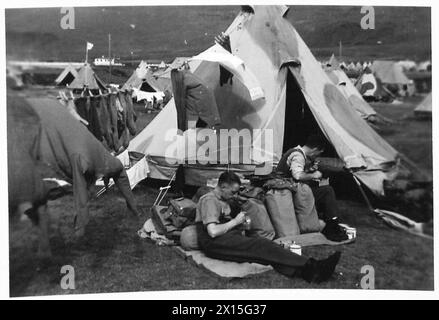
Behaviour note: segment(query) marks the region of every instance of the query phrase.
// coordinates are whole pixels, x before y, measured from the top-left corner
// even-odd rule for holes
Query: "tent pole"
[[[374,209],[367,196],[361,185],[361,184],[357,177],[355,177],[352,173],[352,176],[358,187],[368,207],[370,211],[374,212]]]

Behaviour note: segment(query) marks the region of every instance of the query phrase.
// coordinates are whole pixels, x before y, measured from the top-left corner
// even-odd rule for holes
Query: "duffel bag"
[[[313,195],[312,190],[307,184],[303,183],[298,183],[296,193],[294,193],[293,198],[294,207],[299,228],[301,233],[319,232],[321,227],[318,216],[315,204],[315,200]]]
[[[250,199],[242,205],[242,209],[251,220],[249,230],[246,230],[246,235],[251,236],[257,236],[273,240],[275,236],[275,231],[271,222],[269,215],[265,206],[263,202],[259,200],[255,199]]]
[[[300,234],[299,227],[296,218],[293,202],[292,192],[287,189],[275,190],[277,189],[272,189],[267,192],[265,198],[266,204],[270,217],[271,221],[276,233],[276,238],[296,235]]]

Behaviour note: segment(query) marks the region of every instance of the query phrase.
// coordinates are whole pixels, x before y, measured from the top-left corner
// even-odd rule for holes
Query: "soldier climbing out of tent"
[[[338,208],[334,190],[329,184],[325,185],[321,185],[321,181],[323,176],[321,171],[318,170],[318,163],[314,160],[323,153],[325,149],[326,142],[320,135],[312,135],[307,138],[307,142],[302,146],[298,146],[287,151],[282,157],[278,164],[277,171],[282,174],[292,175],[294,181],[297,182],[297,191],[294,195],[294,203],[296,214],[301,210],[306,210],[308,215],[316,214],[316,209],[319,217],[326,224],[322,231],[326,238],[332,241],[340,242],[349,239],[344,230],[339,225],[339,219],[337,218]]]

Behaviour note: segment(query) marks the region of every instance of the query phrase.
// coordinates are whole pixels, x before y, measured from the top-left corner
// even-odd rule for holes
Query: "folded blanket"
[[[186,251],[182,248],[178,246],[174,248],[179,255],[196,266],[201,268],[211,273],[216,276],[223,278],[245,278],[271,270],[272,270],[272,266],[267,266],[255,263],[241,263],[219,260],[210,258],[206,256],[203,252],[196,250]]]

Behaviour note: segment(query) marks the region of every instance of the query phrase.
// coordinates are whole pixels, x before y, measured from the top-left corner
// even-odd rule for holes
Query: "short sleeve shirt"
[[[199,201],[196,212],[196,222],[201,222],[205,225],[212,223],[225,223],[231,219],[230,212],[231,214],[231,209],[228,203],[220,199],[220,198],[214,190],[202,196]]]

